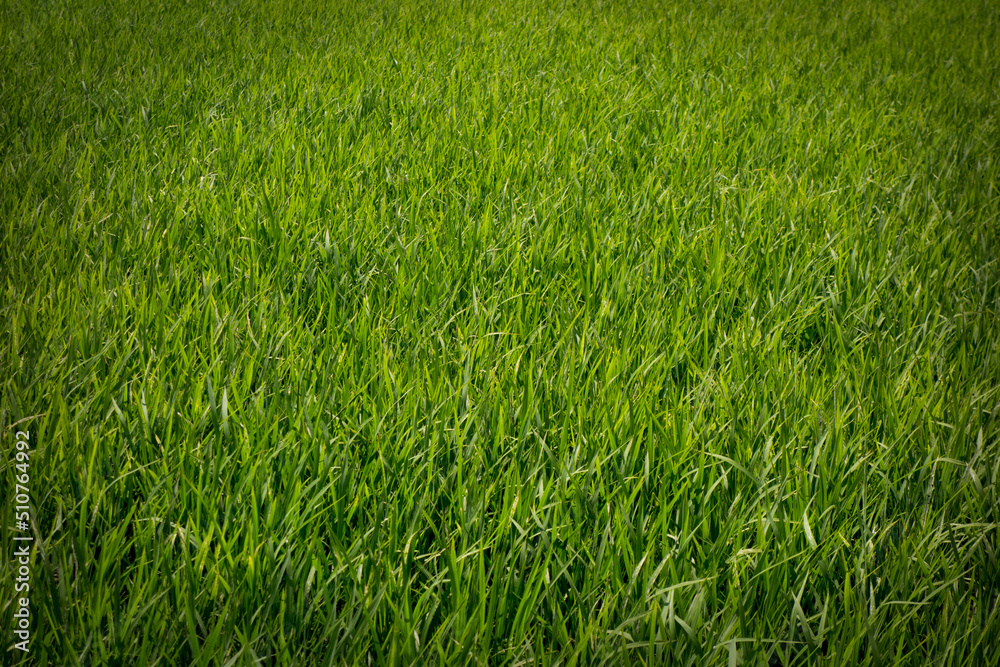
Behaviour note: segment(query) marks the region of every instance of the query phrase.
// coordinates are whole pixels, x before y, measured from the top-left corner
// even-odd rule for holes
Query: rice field
[[[828,1],[356,0],[244,1],[4,0],[0,12],[0,487],[2,664],[53,665],[982,665],[1000,664],[1000,127],[1000,6],[969,0]],[[15,537],[31,533],[29,651],[15,648]],[[15,530],[18,453],[16,431],[30,433],[30,531]]]

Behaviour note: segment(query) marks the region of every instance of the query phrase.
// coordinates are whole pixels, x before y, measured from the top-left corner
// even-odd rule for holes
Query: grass
[[[4,662],[77,665],[448,664],[986,665],[1000,663],[1000,349],[1000,150],[1000,15],[993,3],[968,1],[828,2],[474,2],[155,2],[10,0],[0,7],[0,401]],[[14,444],[17,429],[32,432],[32,652],[11,652]]]

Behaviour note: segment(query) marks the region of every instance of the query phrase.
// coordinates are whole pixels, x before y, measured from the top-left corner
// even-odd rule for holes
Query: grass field
[[[995,3],[953,0],[660,2],[234,2],[7,1],[0,6],[0,450],[3,664],[118,665],[387,664],[1000,665],[1000,127],[1000,13]],[[30,652],[13,651],[15,433],[29,431],[32,531]]]

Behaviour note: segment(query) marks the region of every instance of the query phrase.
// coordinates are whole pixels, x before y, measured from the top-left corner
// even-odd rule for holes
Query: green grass
[[[0,449],[3,663],[23,660],[12,646],[14,430],[31,430],[34,533],[31,664],[128,665],[374,664],[985,665],[1000,662],[1000,348],[1000,13],[991,1],[797,2],[474,2],[154,2],[9,0],[0,7]]]

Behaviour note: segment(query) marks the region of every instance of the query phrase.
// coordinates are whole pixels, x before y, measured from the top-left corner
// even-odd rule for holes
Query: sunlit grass
[[[998,147],[1000,17],[991,2],[722,3],[470,2],[132,3],[7,2],[0,9],[0,330],[3,526],[11,525],[13,426],[32,429],[36,542],[31,663],[87,665],[424,664],[993,664],[1000,661],[997,480],[1000,473],[1000,313]],[[0,567],[6,606],[14,566],[6,556]]]

